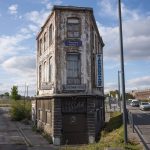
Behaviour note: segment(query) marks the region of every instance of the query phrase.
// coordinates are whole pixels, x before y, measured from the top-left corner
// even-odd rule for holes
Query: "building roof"
[[[52,9],[52,11],[55,10],[78,10],[76,11],[83,10],[81,11],[85,10],[92,11],[94,10],[90,7],[84,7],[70,6],[66,6],[54,5]]]
[[[98,33],[98,35],[101,41],[102,46],[104,46],[105,45],[103,41],[101,35],[100,37],[99,31],[96,24],[95,18],[93,14],[93,8],[89,7],[84,7],[70,6],[66,6],[54,5],[52,9],[52,12],[51,13],[46,20],[44,24],[41,28],[41,30],[38,34],[36,38],[37,40],[40,35],[44,27],[47,23],[55,10],[66,10],[79,11],[79,10],[82,11],[91,11],[93,22],[95,26]]]

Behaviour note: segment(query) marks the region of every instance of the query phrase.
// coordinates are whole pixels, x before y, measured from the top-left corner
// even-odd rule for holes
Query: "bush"
[[[24,104],[24,101],[15,101],[13,100],[11,104],[10,114],[12,119],[18,121],[20,121],[24,119],[29,119],[30,121],[31,117],[31,102],[25,102]]]

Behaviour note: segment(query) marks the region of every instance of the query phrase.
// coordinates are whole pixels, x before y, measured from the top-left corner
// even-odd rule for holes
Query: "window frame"
[[[81,38],[81,19],[77,17],[68,17],[67,20],[67,38]],[[71,29],[71,24],[73,26],[77,25],[76,26],[78,25],[79,27],[78,28],[80,29],[76,30],[71,31],[71,30],[70,28],[69,30],[69,25]],[[78,23],[69,23],[69,19],[72,20],[70,19],[74,19],[78,20]],[[79,32],[79,35],[78,36],[74,36],[75,34],[74,35],[75,32]],[[69,36],[69,32],[73,32],[72,33],[73,36]],[[75,28],[74,27],[74,29],[75,29]]]
[[[53,26],[54,25],[50,24],[49,29],[49,45],[51,45],[53,40]]]
[[[67,85],[80,85],[81,83],[81,54],[79,53],[67,53],[66,56],[66,81]],[[71,56],[76,55],[77,57],[78,62],[77,60],[77,66],[75,67],[77,67],[76,70],[73,70],[74,69],[76,68],[74,68],[72,69],[72,67],[71,66],[72,71],[73,73],[73,71],[77,71],[77,77],[72,77],[67,75],[70,73],[68,73],[70,69],[70,68],[67,67],[70,65],[72,65],[68,63],[72,61],[70,60],[69,59],[69,54],[70,56],[73,55]],[[73,61],[74,63],[76,62],[74,61]]]
[[[44,50],[45,52],[48,46],[47,43],[47,32],[45,32],[44,35]]]
[[[39,89],[41,89],[42,77],[42,65],[40,65],[39,68]]]
[[[48,78],[49,82],[52,82],[52,57],[50,57],[49,60],[49,78],[48,76],[49,80]]]
[[[39,40],[39,54],[41,57],[42,53],[42,42],[43,44],[42,39],[41,37]]]

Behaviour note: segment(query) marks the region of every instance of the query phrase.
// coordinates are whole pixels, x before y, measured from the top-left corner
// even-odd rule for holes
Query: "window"
[[[51,63],[52,56],[49,60],[49,82],[51,82],[52,74],[52,61]]]
[[[42,52],[42,39],[40,39],[39,42],[39,53],[41,56]]]
[[[41,64],[39,67],[39,87],[41,90],[41,85],[42,73]]]
[[[42,110],[39,110],[39,120],[42,121]]]
[[[92,46],[93,50],[94,48],[94,29],[92,25],[92,27],[91,31],[92,29],[91,34]]]
[[[94,42],[95,48],[95,52],[97,52],[97,37],[95,33],[95,44]]]
[[[81,72],[80,65],[81,67],[80,58],[80,54],[76,53],[71,53],[67,54],[67,84],[74,85],[82,84],[81,83]]]
[[[44,62],[44,82],[48,81],[47,80],[47,69],[46,62]]]
[[[68,18],[67,23],[67,37],[70,38],[79,38],[80,36],[80,20],[77,18]]]
[[[52,35],[53,37],[52,31],[53,33],[52,28],[52,23],[49,28],[49,45],[51,45],[52,41],[52,37],[53,39]]]
[[[51,121],[52,123],[51,118],[52,120],[51,116],[51,112],[47,110],[46,111],[46,123],[51,125]]]
[[[45,33],[44,36],[44,51],[46,51],[47,47],[47,33]]]

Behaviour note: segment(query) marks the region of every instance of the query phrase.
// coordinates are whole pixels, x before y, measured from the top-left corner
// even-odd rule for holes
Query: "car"
[[[150,110],[150,103],[146,102],[141,102],[140,105],[140,110],[144,110],[142,111],[146,110]]]
[[[134,100],[131,101],[130,105],[133,107],[139,107],[139,100],[134,99]]]

